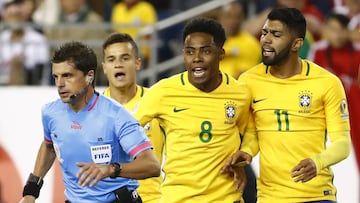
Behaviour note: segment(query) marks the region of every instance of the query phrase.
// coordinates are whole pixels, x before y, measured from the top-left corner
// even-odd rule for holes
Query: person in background
[[[161,196],[160,203],[206,202],[243,202],[242,195],[244,185],[236,184],[246,177],[243,167],[233,167],[229,174],[220,174],[220,169],[230,155],[239,149],[242,136],[248,121],[250,100],[249,90],[244,84],[240,83],[227,74],[219,71],[219,64],[225,54],[223,46],[226,39],[225,32],[220,23],[215,20],[207,18],[194,18],[185,25],[183,33],[183,53],[186,71],[160,81],[151,87],[141,100],[138,109],[134,115],[144,127],[150,120],[157,119],[165,135],[163,171],[164,177],[161,186]]]
[[[60,99],[47,104],[42,109],[42,119],[44,135],[44,139],[39,149],[33,172],[29,176],[23,191],[23,197],[20,202],[25,203],[34,202],[39,195],[43,183],[43,179],[57,158],[62,168],[63,182],[66,188],[65,193],[68,202],[87,202],[91,203],[106,202],[125,202],[142,203],[141,198],[136,191],[138,184],[135,179],[143,179],[160,175],[160,165],[152,150],[152,146],[143,129],[136,120],[128,111],[115,101],[104,96],[95,91],[94,80],[96,75],[97,63],[95,52],[90,48],[80,42],[72,41],[64,44],[55,50],[52,60],[52,72]]]
[[[102,17],[91,8],[86,0],[59,0],[60,8],[55,20],[51,24],[45,20],[36,22],[42,26],[45,34],[49,41],[52,41],[51,52],[53,52],[56,47],[64,41],[68,41],[72,40],[84,42],[93,48],[96,54],[99,61],[102,59],[102,52],[101,45],[102,41],[108,34],[108,29],[104,26]],[[96,77],[96,81],[97,85],[106,85],[107,83],[106,77],[104,76],[100,66],[98,68],[98,73]],[[38,11],[38,15],[43,14],[47,13]],[[46,18],[46,16],[42,16],[42,18]]]
[[[136,73],[141,67],[141,59],[139,56],[139,51],[137,45],[130,35],[123,33],[113,33],[105,39],[103,46],[103,52],[104,59],[102,65],[105,76],[106,75],[109,82],[109,87],[102,93],[106,96],[112,98],[124,106],[128,110],[133,113],[137,110],[140,100],[146,92],[147,88],[140,86],[136,84]],[[161,198],[160,189],[161,177],[156,177],[143,180],[139,180],[139,186],[138,191],[141,196],[143,201],[147,203],[156,203]],[[153,119],[145,128],[148,136],[154,148],[154,152],[160,162],[161,162],[162,147],[164,140],[157,121]]]
[[[1,16],[3,28],[0,32],[0,85],[41,85],[48,84],[47,78],[46,76],[50,73],[49,60],[49,50],[46,37],[33,28],[30,24],[29,19],[30,14],[32,11],[29,0],[9,0],[2,4]]]
[[[333,13],[328,16],[324,26],[323,32],[323,36],[322,40],[317,42],[313,44],[310,50],[309,54],[307,58],[312,61],[334,73],[336,75],[341,79],[347,93],[350,90],[351,84],[355,82],[356,84],[357,76],[357,72],[358,64],[360,64],[360,45],[352,42],[350,38],[350,32],[348,28],[349,19],[346,15],[335,13]]]
[[[338,13],[346,15],[350,20],[348,27],[350,31],[350,36],[351,40],[355,43],[360,43],[360,33],[359,35],[360,27],[360,0],[344,0],[339,2],[342,2],[340,3],[339,4],[337,0],[333,10],[336,13]]]
[[[308,202],[335,203],[337,191],[333,183],[334,176],[330,167],[345,159],[350,153],[350,129],[346,95],[340,79],[333,74],[312,62],[299,58],[298,53],[304,41],[306,29],[306,21],[301,11],[295,8],[278,8],[272,10],[269,14],[262,29],[261,41],[263,62],[244,73],[239,77],[239,81],[243,82],[250,87],[252,99],[250,120],[239,151],[230,158],[223,169],[226,173],[228,168],[240,161],[250,162],[259,151],[260,155],[260,173],[258,179],[258,201],[266,203],[279,202]],[[327,138],[331,140],[327,146]]]
[[[221,60],[220,65],[221,70],[226,73],[237,79],[241,73],[257,64],[261,61],[260,44],[258,40],[252,35],[242,29],[242,24],[245,19],[245,17],[242,4],[238,2],[233,2],[221,8],[218,15],[218,19],[224,28],[225,32],[227,38],[224,45],[225,52],[225,56],[223,60]]]
[[[114,31],[125,33],[128,33],[134,40],[138,42],[141,56],[143,60],[144,66],[146,68],[149,60],[150,54],[150,45],[151,39],[149,35],[139,36],[140,30],[146,26],[151,25],[157,22],[157,15],[156,10],[153,5],[145,1],[139,0],[122,0],[113,7],[112,13],[111,22],[114,26]]]

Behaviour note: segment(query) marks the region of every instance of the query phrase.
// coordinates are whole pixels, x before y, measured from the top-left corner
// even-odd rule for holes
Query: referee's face
[[[212,35],[206,33],[198,32],[189,34],[185,39],[184,44],[184,61],[186,68],[188,72],[188,76],[189,82],[199,89],[206,92],[212,91],[214,89],[219,85],[219,79],[221,82],[221,76],[219,73],[219,61],[223,58],[225,53],[224,50],[216,46]]]

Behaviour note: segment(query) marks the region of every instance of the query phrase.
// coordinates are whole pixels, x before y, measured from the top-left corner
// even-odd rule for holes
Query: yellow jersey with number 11
[[[302,60],[302,72],[287,79],[279,79],[270,74],[271,67],[260,64],[242,74],[238,79],[249,85],[253,96],[251,105],[257,134],[246,133],[240,150],[245,151],[254,156],[260,149],[260,172],[257,184],[258,188],[258,202],[264,203],[303,202],[325,200],[336,200],[336,189],[333,184],[333,174],[329,166],[342,160],[348,155],[350,146],[349,135],[349,123],[345,92],[339,79],[334,75],[310,61]],[[311,158],[315,163],[317,170],[317,176],[305,183],[295,182],[291,175],[291,171],[302,159]],[[327,147],[327,136],[330,136],[331,146]],[[256,132],[249,128],[247,132]]]

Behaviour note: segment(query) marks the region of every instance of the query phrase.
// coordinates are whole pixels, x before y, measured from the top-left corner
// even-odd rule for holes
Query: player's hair
[[[94,74],[96,73],[97,65],[97,59],[96,55],[93,50],[84,44],[80,42],[75,41],[71,41],[63,44],[55,50],[55,51],[51,60],[52,63],[56,63],[69,62],[73,64],[75,68],[81,71],[86,75],[90,70],[94,70]]]
[[[183,42],[185,41],[186,37],[190,34],[197,32],[210,34],[213,38],[215,43],[218,47],[222,48],[226,39],[225,32],[221,24],[215,20],[208,18],[203,17],[199,17],[191,20],[185,25],[183,32]]]
[[[104,42],[102,47],[103,49],[103,53],[106,48],[112,44],[117,43],[122,43],[127,42],[131,44],[133,49],[133,51],[136,57],[139,57],[139,51],[138,47],[136,43],[130,35],[126,33],[111,33]]]
[[[294,8],[275,8],[268,14],[267,18],[270,20],[277,20],[285,24],[290,31],[291,32],[293,32],[296,36],[297,37],[304,39],[305,38],[306,30],[306,21],[302,13],[298,9]]]

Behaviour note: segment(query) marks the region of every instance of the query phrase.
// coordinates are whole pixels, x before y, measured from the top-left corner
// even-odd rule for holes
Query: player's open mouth
[[[125,77],[125,73],[121,72],[119,72],[115,74],[115,78],[118,79],[123,79]]]
[[[272,56],[276,53],[275,52],[273,49],[267,48],[263,48],[262,51],[262,55],[264,56],[268,56],[266,57],[270,56]]]
[[[203,68],[193,68],[192,71],[194,76],[197,77],[202,77],[205,73],[207,69]]]

